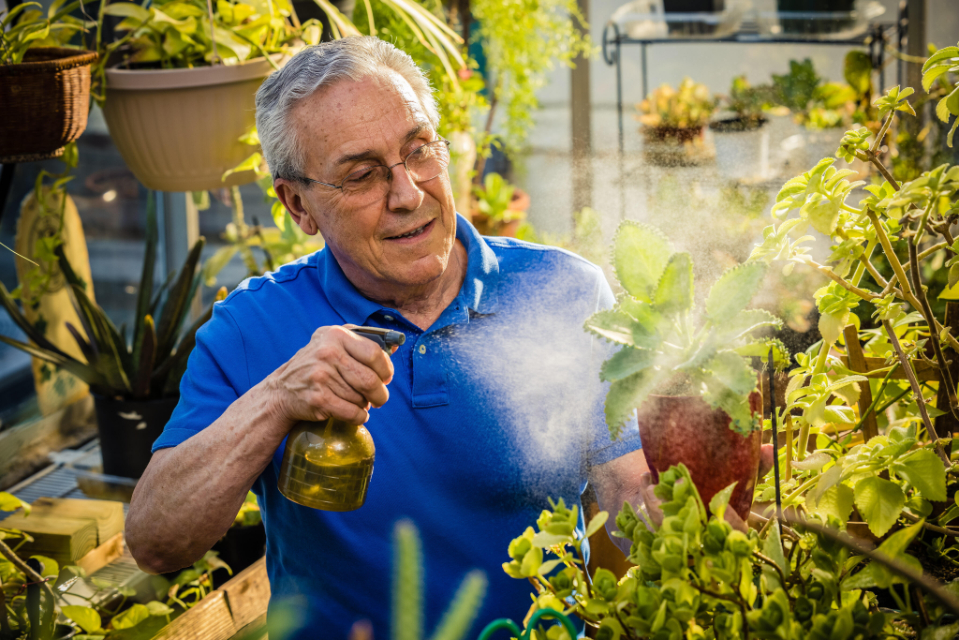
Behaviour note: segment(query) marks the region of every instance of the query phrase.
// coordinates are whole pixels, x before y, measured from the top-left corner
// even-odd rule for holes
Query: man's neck
[[[345,274],[363,296],[386,307],[396,309],[408,320],[425,331],[436,321],[458,294],[466,275],[468,259],[466,249],[457,238],[454,243],[447,266],[443,274],[435,280],[422,286],[408,288],[399,292],[394,289],[387,291],[369,290]]]

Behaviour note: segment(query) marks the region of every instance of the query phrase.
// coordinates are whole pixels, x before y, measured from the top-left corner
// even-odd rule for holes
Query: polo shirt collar
[[[457,213],[456,238],[464,245],[468,257],[467,272],[458,297],[473,311],[479,314],[489,314],[495,312],[497,304],[497,293],[499,278],[499,261],[491,248],[469,221]],[[362,325],[374,314],[387,309],[381,305],[364,297],[347,278],[328,247],[316,253],[316,258],[322,274],[321,287],[331,305],[346,323]]]

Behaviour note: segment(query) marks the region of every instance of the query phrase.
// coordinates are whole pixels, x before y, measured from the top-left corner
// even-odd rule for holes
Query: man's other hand
[[[356,424],[362,424],[369,420],[369,406],[379,407],[387,402],[389,395],[386,385],[391,381],[394,371],[391,360],[375,342],[351,331],[352,325],[322,327],[316,330],[308,343],[267,379],[271,405],[276,413],[291,424],[299,420],[322,421],[332,417]]]

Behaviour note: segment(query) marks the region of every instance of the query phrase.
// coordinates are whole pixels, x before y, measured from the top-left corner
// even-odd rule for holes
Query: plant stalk
[[[952,375],[941,348],[938,332],[931,334],[930,339],[942,378],[940,384],[946,385],[946,389],[950,413],[959,421],[959,415],[956,410],[957,403],[956,388]],[[912,267],[912,279],[916,295],[921,304],[920,310],[932,332],[936,325],[936,320],[934,316],[925,291],[922,285],[920,270],[918,264],[917,249],[915,243],[908,243],[910,263]]]
[[[915,571],[911,568],[896,560],[869,548],[845,534],[804,519],[787,516],[789,521],[823,536],[836,543],[850,550],[863,555],[880,564],[892,572],[917,586],[921,589],[935,598],[954,615],[959,616],[959,600],[935,581]]]
[[[883,320],[883,325],[897,354],[901,366],[911,386],[924,424],[935,447],[936,452],[947,468],[951,465],[936,431],[930,421],[921,389],[910,361],[903,351],[891,323],[887,320]]]
[[[52,589],[44,578],[30,567],[2,540],[0,540],[0,554],[10,562],[32,582],[39,583],[49,598],[52,606],[57,599]]]

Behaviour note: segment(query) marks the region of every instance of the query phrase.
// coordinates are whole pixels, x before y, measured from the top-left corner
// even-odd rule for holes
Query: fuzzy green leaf
[[[900,515],[905,504],[905,497],[900,487],[895,483],[876,476],[861,479],[854,488],[856,506],[868,525],[871,532],[878,537],[884,536],[895,523]]]
[[[946,473],[943,463],[931,449],[918,449],[892,465],[892,470],[919,491],[923,498],[934,502],[946,500]]]
[[[730,351],[725,351],[718,354],[707,363],[705,367],[712,375],[713,379],[733,392],[744,396],[749,394],[756,388],[757,378],[755,371],[750,367],[742,356]]]
[[[602,365],[600,377],[603,381],[613,381],[620,380],[647,369],[655,364],[656,356],[655,352],[628,347],[624,347]]]
[[[466,575],[458,588],[454,597],[433,634],[430,640],[460,640],[466,637],[480,609],[486,594],[488,582],[485,573],[479,570],[473,570]]]
[[[620,283],[629,294],[635,298],[647,302],[651,301],[658,281],[672,252],[668,239],[656,228],[632,221],[625,221],[619,228],[614,239],[613,248],[613,265]]]
[[[721,325],[732,319],[742,312],[755,294],[763,280],[767,270],[767,265],[762,262],[747,262],[725,271],[712,287],[706,300],[706,309],[709,319],[716,325]]]
[[[687,252],[673,254],[669,259],[657,286],[654,297],[654,303],[657,311],[667,315],[679,314],[687,311],[692,307],[693,299],[693,281],[692,260]]]
[[[633,411],[639,407],[660,380],[660,376],[656,370],[650,368],[623,379],[612,382],[605,403],[605,413],[607,425],[612,438],[617,438],[623,425]]]
[[[611,309],[597,312],[587,319],[583,328],[597,336],[616,343],[629,346],[635,346],[633,334],[633,326],[635,322],[631,317],[619,310]]]

